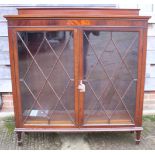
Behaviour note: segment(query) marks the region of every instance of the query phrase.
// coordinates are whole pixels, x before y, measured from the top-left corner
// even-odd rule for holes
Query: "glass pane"
[[[73,55],[73,33],[70,31],[50,31],[46,32],[17,32],[18,43],[19,71],[21,95],[22,109],[24,122],[25,124],[42,125],[73,125],[75,121],[74,120],[75,113],[74,110],[74,72],[73,68],[74,64]]]
[[[130,124],[134,123],[134,117],[136,98],[136,92],[137,70],[138,42],[138,32],[125,32],[103,31],[85,31],[84,34],[83,44],[84,46],[83,54],[84,56],[83,60],[84,64],[83,69],[83,76],[86,87],[84,106],[84,123],[87,124]]]

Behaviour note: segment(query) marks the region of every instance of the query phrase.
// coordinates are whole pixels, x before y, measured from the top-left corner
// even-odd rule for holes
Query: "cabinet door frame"
[[[10,43],[9,44],[10,50],[11,70],[12,84],[13,90],[14,110],[15,114],[15,118],[16,128],[61,128],[66,128],[70,127],[73,128],[77,128],[78,126],[78,109],[79,111],[78,100],[79,92],[77,88],[78,86],[78,82],[79,66],[79,61],[78,42],[79,38],[78,37],[78,32],[76,28],[56,27],[35,27],[31,28],[25,27],[17,27],[15,28],[9,28],[9,39]],[[28,32],[33,31],[33,32],[46,31],[61,31],[59,30],[66,31],[72,31],[74,35],[73,41],[73,45],[74,49],[73,48],[74,58],[74,100],[75,120],[75,124],[73,125],[60,125],[62,126],[54,125],[50,126],[46,125],[26,125],[23,123],[22,114],[22,107],[21,98],[20,87],[19,76],[18,57],[17,37],[17,34],[15,33],[22,31]]]
[[[104,27],[98,26],[100,27],[94,26],[87,26],[85,27],[81,27],[79,31],[80,31],[80,53],[80,70],[79,79],[82,80],[83,76],[83,69],[82,71],[83,65],[83,32],[87,30],[94,30],[103,31],[107,31],[124,32],[137,32],[139,33],[139,37],[138,42],[139,40],[138,49],[138,60],[137,67],[138,65],[137,76],[136,95],[135,112],[134,119],[134,123],[132,124],[93,124],[85,125],[84,122],[84,94],[82,93],[80,93],[79,102],[79,109],[80,107],[79,114],[79,124],[81,128],[90,127],[106,127],[111,126],[109,127],[126,126],[141,126],[142,118],[143,99],[143,95],[142,95],[144,91],[143,85],[145,76],[144,72],[145,68],[145,64],[146,54],[144,54],[143,43],[144,43],[143,38],[144,40],[143,32],[144,34],[143,27],[123,27],[115,26],[117,27],[111,26],[113,27],[103,26]]]
[[[73,28],[71,27],[60,27],[54,26],[56,27],[35,27],[31,28],[27,27],[9,27],[9,46],[10,50],[11,72],[12,82],[13,92],[13,96],[14,106],[15,116],[16,128],[54,128],[61,127],[59,126],[42,126],[24,125],[22,122],[22,115],[21,100],[19,84],[18,60],[17,38],[16,33],[16,32],[21,31],[50,31],[69,30],[74,32],[74,59],[75,91],[75,98],[76,102],[75,107],[75,115],[76,113],[75,120],[75,126],[60,126],[63,128],[69,128],[67,127],[76,128],[82,128],[89,127],[84,125],[83,124],[83,116],[84,118],[83,112],[84,96],[81,92],[80,94],[78,89],[79,80],[83,77],[82,74],[82,66],[83,68],[82,62],[83,36],[83,31],[86,30],[93,30],[114,31],[134,31],[139,32],[139,42],[138,63],[138,77],[136,94],[136,98],[135,119],[134,117],[135,124],[131,125],[123,125],[126,126],[141,126],[142,122],[143,99],[144,93],[145,68],[146,54],[146,43],[145,45],[146,40],[147,30],[144,30],[144,27],[122,27],[116,26],[118,27],[111,26],[113,27],[103,26],[81,26]],[[88,125],[91,127],[101,127],[110,126],[108,125],[91,125],[93,126]],[[114,125],[109,125],[112,126]]]

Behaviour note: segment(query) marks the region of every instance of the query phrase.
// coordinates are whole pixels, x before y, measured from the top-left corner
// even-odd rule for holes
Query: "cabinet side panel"
[[[21,117],[20,112],[21,114],[20,107],[20,103],[17,101],[19,101],[17,93],[17,81],[16,66],[15,64],[17,63],[15,59],[16,45],[14,31],[12,28],[9,28],[8,32],[9,42],[9,48],[10,56],[11,72],[12,86],[13,98],[14,110],[15,118],[16,128],[22,127],[21,126],[21,119],[20,115]]]
[[[137,96],[138,96],[138,100],[139,100],[137,104],[136,111],[136,119],[137,117],[136,124],[138,126],[142,126],[142,122],[143,108],[144,92],[145,77],[146,63],[146,59],[147,43],[147,28],[145,28],[142,32],[141,30],[140,43],[141,41],[140,46],[140,53],[141,53],[139,57],[139,61],[140,61],[139,65],[138,72],[140,75],[140,81],[139,79],[140,86]]]

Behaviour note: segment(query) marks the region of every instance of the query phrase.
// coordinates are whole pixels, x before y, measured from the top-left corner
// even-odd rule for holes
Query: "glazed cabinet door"
[[[136,92],[138,73],[137,74],[138,62],[139,40],[139,32],[130,30],[116,30],[110,29],[106,30],[102,29],[88,29],[82,31],[83,43],[81,66],[82,70],[81,75],[82,84],[86,85],[85,86],[85,92],[81,92],[81,101],[80,105],[83,110],[80,115],[82,125],[123,125],[134,124],[135,111],[136,105]]]
[[[34,31],[16,31],[17,39],[18,58],[19,74],[19,80],[20,96],[22,111],[22,122],[24,125],[55,126],[59,125],[66,126],[76,126],[75,101],[75,90],[74,51],[74,30],[58,30],[38,31]]]

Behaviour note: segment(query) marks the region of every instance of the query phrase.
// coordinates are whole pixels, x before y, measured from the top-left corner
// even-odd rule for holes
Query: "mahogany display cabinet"
[[[17,134],[18,144],[21,144],[22,140],[21,136],[23,132],[135,132],[136,136],[136,143],[140,143],[140,136],[142,129],[142,119],[145,72],[146,51],[148,16],[139,16],[139,9],[108,9],[96,7],[97,8],[84,8],[80,7],[68,8],[54,7],[52,8],[22,8],[18,9],[18,15],[11,15],[5,16],[8,22],[9,43],[10,51],[11,68],[13,92],[15,119],[16,126],[15,130]]]

